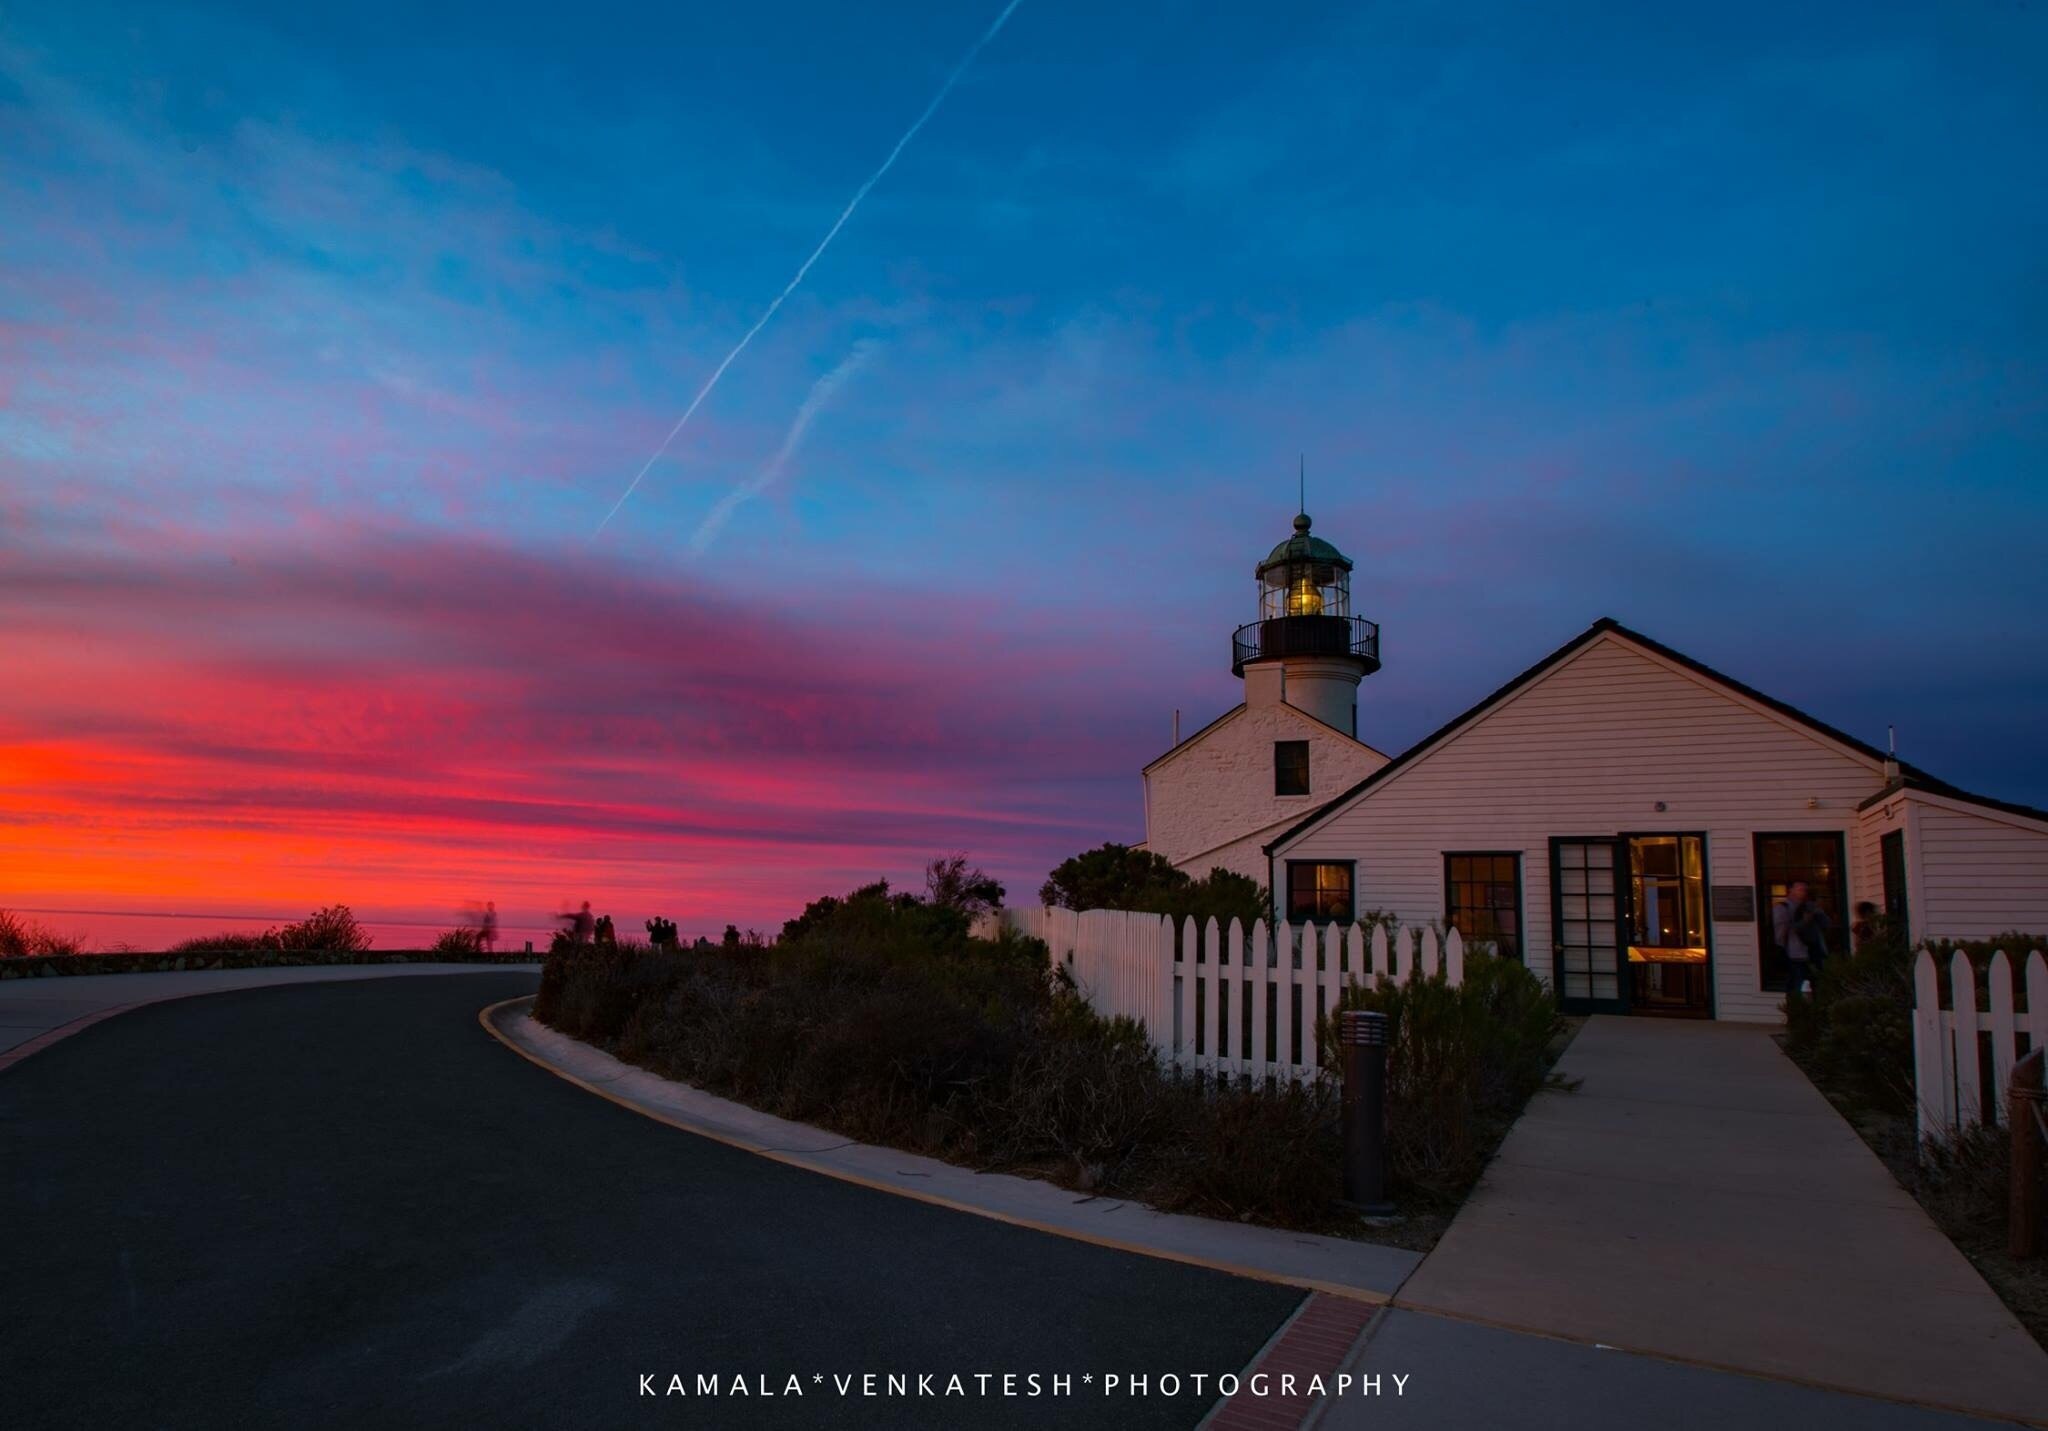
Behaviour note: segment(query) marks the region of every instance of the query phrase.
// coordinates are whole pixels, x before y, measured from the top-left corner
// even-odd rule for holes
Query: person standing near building
[[[1813,937],[1813,916],[1826,917],[1809,903],[1809,887],[1804,880],[1794,880],[1788,885],[1785,897],[1772,908],[1772,925],[1774,938],[1786,956],[1788,968],[1786,990],[1787,1001],[1797,996],[1803,985],[1811,993],[1815,967],[1813,947],[1807,941]]]

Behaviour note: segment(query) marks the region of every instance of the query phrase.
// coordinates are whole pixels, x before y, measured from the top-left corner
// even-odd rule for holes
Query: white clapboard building
[[[1556,987],[1567,1011],[1629,1012],[1761,1021],[1779,1018],[1786,966],[1770,930],[1770,907],[1797,878],[1832,915],[1843,947],[1857,906],[1867,902],[1906,924],[1913,938],[1975,938],[2015,929],[2048,935],[2048,812],[1961,791],[1610,619],[1602,620],[1394,759],[1356,740],[1356,686],[1378,666],[1378,630],[1349,611],[1349,563],[1302,519],[1293,538],[1260,564],[1261,618],[1236,633],[1235,654],[1247,700],[1145,768],[1148,846],[1196,876],[1218,863],[1266,881],[1279,920],[1346,920],[1377,909],[1409,924],[1443,921],[1524,961]]]

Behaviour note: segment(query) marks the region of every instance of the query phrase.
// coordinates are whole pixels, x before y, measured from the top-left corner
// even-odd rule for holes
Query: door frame
[[[1910,891],[1904,825],[1880,833],[1878,843],[1879,882],[1883,913],[1888,920],[1898,920],[1900,936],[1909,936],[1913,909]],[[1899,888],[1893,890],[1891,853],[1894,848],[1897,852],[1897,869]]]
[[[1716,973],[1717,964],[1712,913],[1712,861],[1711,842],[1707,831],[1663,828],[1619,832],[1615,838],[1624,846],[1633,838],[1660,837],[1698,838],[1701,848],[1704,946],[1706,950],[1705,981],[1707,997],[1703,1019],[1718,1020],[1718,991]],[[1622,905],[1631,933],[1633,922],[1632,883],[1624,883],[1622,889]],[[1661,1017],[1685,1017],[1677,1014],[1660,1014]],[[1624,960],[1627,943],[1625,938],[1622,944]]]
[[[1573,1013],[1602,1013],[1627,1014],[1630,1010],[1630,980],[1627,969],[1625,934],[1632,916],[1622,855],[1625,837],[1613,834],[1591,835],[1554,835],[1549,837],[1547,875],[1550,886],[1553,988],[1562,1011]],[[1589,998],[1568,998],[1564,991],[1563,946],[1561,935],[1563,922],[1559,851],[1563,844],[1605,844],[1613,856],[1615,896],[1616,999]]]

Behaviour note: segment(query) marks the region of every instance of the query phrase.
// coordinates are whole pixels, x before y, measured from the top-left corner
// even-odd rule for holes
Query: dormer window
[[[1277,741],[1274,745],[1275,773],[1275,793],[1279,796],[1304,796],[1310,793],[1309,741]]]

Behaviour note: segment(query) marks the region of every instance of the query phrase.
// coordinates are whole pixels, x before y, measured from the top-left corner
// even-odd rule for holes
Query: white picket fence
[[[1949,1007],[1942,1007],[1943,968],[1931,952],[1922,950],[1915,965],[1913,1029],[1918,1133],[1921,1141],[1953,1135],[1959,1127],[2002,1121],[2012,1067],[2025,1052],[2048,1045],[2048,962],[2038,950],[2027,955],[2024,963],[2025,1009],[2017,1008],[2018,980],[2011,959],[2002,951],[1995,952],[1988,966],[1986,1009],[1980,1009],[1976,976],[1969,957],[1959,950],[1946,961]],[[1989,1034],[1988,1086],[1980,1036]]]
[[[1042,939],[1098,1014],[1136,1019],[1162,1054],[1183,1068],[1254,1079],[1315,1077],[1319,1068],[1316,1022],[1336,1007],[1343,987],[1376,974],[1398,979],[1442,973],[1453,985],[1463,982],[1464,952],[1461,936],[1452,929],[1440,948],[1436,929],[1374,929],[1369,939],[1359,927],[1253,924],[1248,932],[1234,918],[1227,927],[1136,912],[1036,907],[1004,910],[989,917],[983,933],[998,925]]]

